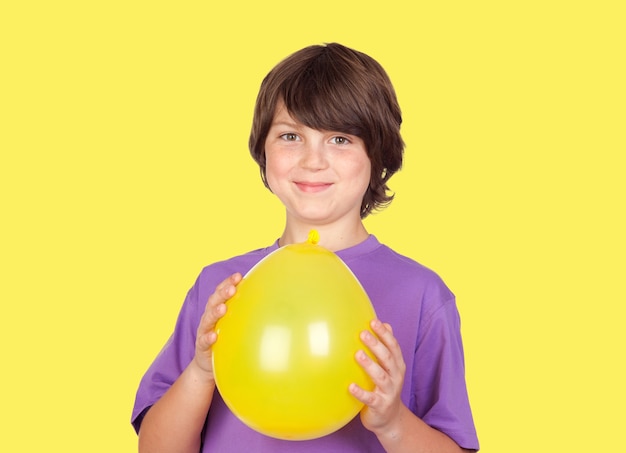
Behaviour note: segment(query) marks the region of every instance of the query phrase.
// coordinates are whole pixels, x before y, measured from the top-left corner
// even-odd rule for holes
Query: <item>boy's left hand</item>
[[[361,419],[364,426],[375,433],[382,430],[400,416],[403,404],[400,399],[406,368],[400,347],[393,334],[391,326],[376,319],[371,322],[371,327],[376,336],[372,335],[370,331],[363,331],[360,336],[362,341],[376,357],[377,363],[361,350],[356,353],[356,360],[371,378],[376,387],[370,392],[365,390],[353,383],[349,388],[350,394],[366,405],[361,412]]]

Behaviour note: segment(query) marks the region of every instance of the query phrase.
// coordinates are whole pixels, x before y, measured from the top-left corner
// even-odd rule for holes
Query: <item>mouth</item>
[[[306,193],[317,193],[322,192],[332,186],[332,183],[318,182],[295,181],[294,183],[299,190]]]

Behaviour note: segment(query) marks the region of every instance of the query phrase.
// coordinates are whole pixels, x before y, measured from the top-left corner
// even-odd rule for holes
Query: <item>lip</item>
[[[333,183],[319,182],[298,181],[294,181],[294,183],[299,190],[306,193],[317,193],[322,192],[329,188]]]

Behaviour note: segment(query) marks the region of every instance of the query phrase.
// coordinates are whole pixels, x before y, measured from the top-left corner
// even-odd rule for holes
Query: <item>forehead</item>
[[[304,118],[300,119],[298,115],[302,112],[291,112],[284,102],[281,99],[276,105],[270,127],[283,126],[291,127],[295,129],[310,129],[319,131],[340,133],[348,135],[361,139],[360,134],[360,129],[350,125],[346,124],[327,122],[318,118],[310,118],[305,114]]]
[[[273,117],[272,121],[272,125],[279,123],[295,124],[302,124],[291,116],[285,105],[283,101],[279,101],[276,106]]]

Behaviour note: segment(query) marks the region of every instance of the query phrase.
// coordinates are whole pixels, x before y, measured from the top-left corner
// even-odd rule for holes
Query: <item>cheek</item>
[[[369,171],[364,171],[363,173],[362,190],[362,194],[364,197],[370,187],[371,179],[371,172]]]
[[[281,159],[276,159],[274,153],[266,153],[266,165],[265,172],[267,184],[269,185],[272,192],[280,178],[285,172],[281,165]]]
[[[364,192],[366,191],[370,184],[371,174],[371,164],[368,159],[366,162],[362,162],[358,165],[355,165],[355,171],[354,178],[359,181],[359,185],[362,187]]]

